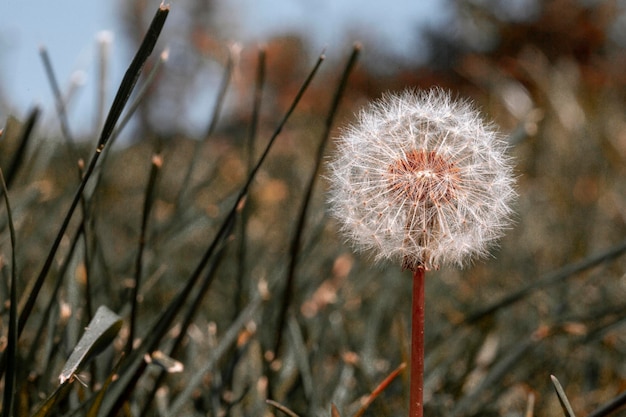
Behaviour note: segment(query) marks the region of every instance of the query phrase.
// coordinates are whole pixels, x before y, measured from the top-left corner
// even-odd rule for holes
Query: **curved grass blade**
[[[0,168],[0,179],[6,207],[10,234],[11,248],[12,253],[11,258],[11,271],[9,321],[8,326],[7,344],[5,354],[8,362],[6,370],[3,398],[3,416],[9,417],[13,415],[13,411],[16,387],[17,345],[18,336],[17,327],[17,290],[16,285],[17,281],[16,276],[16,237],[7,187],[4,176]]]
[[[574,412],[568,399],[560,383],[557,378],[552,374],[550,377],[554,386],[557,395],[562,408],[566,417],[576,417]]]
[[[266,402],[267,404],[272,406],[286,415],[290,417],[299,417],[297,414],[285,406],[273,400],[267,398]]]
[[[116,314],[104,306],[100,306],[85,332],[72,352],[63,369],[59,377],[60,384],[64,384],[67,381],[73,379],[75,375],[82,366],[111,344],[122,326],[122,319]]]
[[[169,49],[166,48],[159,56],[159,59],[154,64],[142,85],[135,96],[133,101],[129,106],[123,118],[121,119],[114,132],[111,139],[111,143],[113,143],[130,120],[132,115],[135,113],[144,98],[152,87],[157,75],[160,71],[161,67],[169,58]]]

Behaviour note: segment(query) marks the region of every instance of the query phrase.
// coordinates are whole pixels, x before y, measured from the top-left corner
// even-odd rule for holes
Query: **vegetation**
[[[223,48],[215,59],[223,64],[223,74],[204,136],[192,138],[158,128],[151,111],[165,91],[173,90],[163,50],[153,49],[169,10],[159,7],[143,39],[95,140],[75,142],[66,128],[61,139],[52,129],[37,133],[41,111],[34,108],[25,120],[1,119],[0,166],[6,188],[0,213],[0,252],[2,263],[2,415],[100,415],[339,415],[406,416],[409,382],[402,365],[408,362],[411,275],[394,265],[374,266],[371,259],[353,253],[337,234],[338,225],[327,215],[324,158],[335,149],[336,130],[370,99],[384,91],[437,85],[473,99],[507,133],[518,176],[516,220],[491,258],[461,270],[445,269],[429,272],[426,283],[424,400],[426,416],[615,416],[623,403],[626,293],[625,232],[626,89],[619,65],[626,54],[609,36],[610,2],[584,6],[573,0],[549,3],[531,21],[505,22],[481,9],[471,15],[486,21],[500,42],[490,51],[460,50],[435,69],[408,68],[392,75],[374,74],[355,61],[369,52],[357,46],[338,59],[315,59],[300,51],[297,40],[282,38],[262,48]],[[141,121],[133,142],[119,145],[114,140],[132,114]],[[68,123],[62,98],[57,101],[61,122]],[[436,38],[440,48],[450,39]]]

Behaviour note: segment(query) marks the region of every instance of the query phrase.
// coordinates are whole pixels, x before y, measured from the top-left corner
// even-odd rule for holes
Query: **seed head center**
[[[395,161],[389,166],[387,171],[390,188],[395,192],[415,203],[422,203],[438,205],[449,202],[454,199],[459,181],[459,170],[454,163],[434,151],[420,150],[412,150],[403,158]]]

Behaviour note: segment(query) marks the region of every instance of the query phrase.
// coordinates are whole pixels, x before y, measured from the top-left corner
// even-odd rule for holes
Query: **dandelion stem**
[[[411,363],[410,386],[410,396],[409,417],[423,417],[423,384],[424,380],[423,376],[424,372],[424,322],[425,300],[424,295],[425,269],[419,265],[413,272],[412,314]]]

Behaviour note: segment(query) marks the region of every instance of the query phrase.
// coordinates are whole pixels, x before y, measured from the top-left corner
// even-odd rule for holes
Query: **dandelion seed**
[[[511,217],[510,204],[515,195],[511,163],[506,153],[506,145],[492,125],[485,123],[477,111],[466,101],[453,101],[447,93],[438,88],[423,92],[406,91],[398,95],[388,95],[370,105],[360,113],[356,124],[348,128],[339,139],[337,153],[330,163],[330,202],[333,215],[340,221],[342,231],[359,248],[373,252],[377,260],[390,259],[401,262],[404,268],[414,270],[418,268],[431,269],[450,264],[464,266],[473,259],[485,256],[490,245],[501,236]]]

